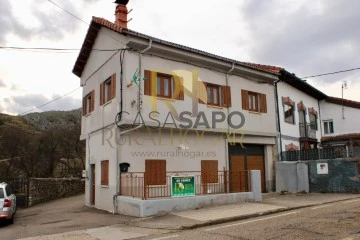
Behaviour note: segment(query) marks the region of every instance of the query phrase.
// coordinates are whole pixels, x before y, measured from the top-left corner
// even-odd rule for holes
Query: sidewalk
[[[223,206],[210,207],[182,212],[173,213],[161,216],[138,219],[128,221],[124,224],[120,224],[101,228],[89,229],[88,230],[31,238],[27,240],[51,240],[64,239],[68,240],[77,239],[89,240],[96,239],[127,239],[137,237],[144,237],[186,229],[192,229],[204,226],[255,217],[285,211],[301,208],[308,207],[357,198],[360,198],[360,194],[319,194],[315,193],[305,194],[286,194],[282,195],[277,193],[269,193],[263,195],[263,201],[259,203],[247,202]]]

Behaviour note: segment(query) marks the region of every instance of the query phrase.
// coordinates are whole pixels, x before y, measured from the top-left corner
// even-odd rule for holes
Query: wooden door
[[[229,173],[230,181],[230,192],[234,193],[237,192],[243,192],[248,191],[247,186],[247,179],[245,175],[245,156],[231,156],[230,161],[230,175]]]
[[[265,169],[264,156],[247,156],[247,170],[260,170],[261,174],[261,180],[262,192],[265,192],[266,190],[265,177]]]
[[[95,164],[92,164],[91,167],[91,196],[90,203],[91,205],[95,205],[95,185],[96,187],[95,182],[96,182],[95,179],[95,172],[96,174],[95,168]]]

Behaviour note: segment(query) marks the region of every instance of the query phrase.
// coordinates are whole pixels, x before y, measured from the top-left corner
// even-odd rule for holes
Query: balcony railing
[[[183,177],[190,176],[194,176],[195,195],[222,194],[238,192],[247,192],[251,191],[251,182],[250,171],[229,171],[207,172],[206,174],[196,171],[189,171],[185,172],[166,172],[166,178],[163,185],[153,185],[147,184],[149,176],[150,175],[143,172],[122,173],[120,181],[120,195],[143,199],[144,200],[152,198],[168,198],[172,197],[172,176]],[[152,173],[154,174],[159,176],[159,173]]]
[[[311,138],[316,139],[316,130],[315,130],[311,128],[311,124],[307,124],[301,123],[299,124],[300,132],[300,137],[307,138]]]
[[[281,157],[282,155],[282,161],[302,161],[313,160],[328,159],[343,158],[347,158],[348,156],[345,146],[340,146],[342,147],[335,147],[320,149],[314,149],[295,151],[288,151],[282,152]]]

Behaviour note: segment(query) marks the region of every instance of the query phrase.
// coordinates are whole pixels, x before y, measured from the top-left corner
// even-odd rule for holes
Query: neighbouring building
[[[262,192],[272,191],[274,184],[274,163],[276,159],[276,115],[274,83],[278,78],[279,74],[272,71],[159,39],[127,29],[127,1],[116,1],[116,23],[101,18],[93,17],[81,50],[72,72],[80,78],[83,89],[83,110],[81,139],[86,140],[86,185],[85,204],[101,209],[138,216],[147,216],[168,210],[180,210],[213,203],[224,203],[256,198],[255,194],[250,194],[256,184],[256,171],[250,174],[250,170],[259,170],[258,184]],[[173,178],[184,176],[195,182],[191,185],[173,185]],[[180,192],[195,196],[178,200],[174,198],[174,188]],[[303,98],[306,109],[317,106],[310,100]],[[194,194],[185,186],[195,187]],[[207,196],[221,196],[216,199]]]

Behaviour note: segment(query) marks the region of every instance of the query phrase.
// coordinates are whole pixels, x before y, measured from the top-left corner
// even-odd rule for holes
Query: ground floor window
[[[166,160],[145,160],[145,179],[146,185],[166,185]]]

